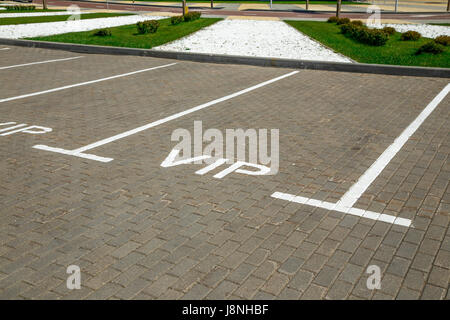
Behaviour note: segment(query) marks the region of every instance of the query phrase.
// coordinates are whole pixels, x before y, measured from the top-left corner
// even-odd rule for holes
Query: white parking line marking
[[[0,133],[6,131],[14,129],[21,127],[26,126],[26,124],[18,124],[20,125],[16,125],[11,127],[0,129]],[[6,123],[1,123],[0,125],[5,125],[14,124],[17,122],[10,122]]]
[[[34,96],[50,93],[67,89],[82,86],[96,83],[109,80],[128,76],[144,72],[158,69],[171,66],[177,64],[175,63],[168,64],[140,70],[131,72],[94,80],[65,86],[47,90],[18,96],[2,99],[0,99],[0,103],[10,101],[21,99]]]
[[[32,148],[59,153],[86,158],[103,162],[108,162],[113,160],[113,158],[106,158],[84,153],[86,151],[112,142],[154,127],[159,125],[184,116],[191,113],[195,112],[241,95],[257,89],[293,75],[298,73],[300,71],[294,71],[287,74],[269,80],[220,98],[211,101],[189,109],[139,127],[90,144],[74,150],[67,150],[59,148],[55,148],[44,145],[36,145]]]
[[[77,56],[75,57],[66,58],[58,59],[48,60],[36,62],[22,64],[14,65],[10,66],[0,67],[0,70],[2,70],[19,67],[28,66],[32,65],[49,63],[54,62],[64,61],[82,58],[82,56]]]
[[[10,48],[0,48],[0,52],[2,50],[10,50]]]
[[[374,212],[357,208],[350,208],[339,206],[335,203],[323,201],[307,198],[285,193],[276,192],[271,195],[271,197],[292,202],[323,208],[328,210],[337,211],[345,214],[349,214],[370,219],[374,220],[383,221],[385,222],[403,226],[408,227],[411,225],[412,221],[408,219],[397,217],[390,215],[385,214],[381,214]]]
[[[432,113],[442,100],[446,97],[450,90],[450,82],[441,91],[425,108],[416,118],[395,140],[380,156],[371,166],[345,194],[335,203],[306,198],[287,193],[275,192],[271,196],[278,199],[289,201],[327,209],[370,219],[408,227],[412,226],[412,220],[383,214],[352,207],[361,196],[384,169],[387,165],[427,118]]]
[[[446,97],[450,90],[450,82],[441,91],[427,106],[417,117],[395,140],[379,157],[371,166],[347,192],[343,196],[337,204],[344,207],[352,207],[371,184],[378,176],[420,126],[435,109],[440,102]]]

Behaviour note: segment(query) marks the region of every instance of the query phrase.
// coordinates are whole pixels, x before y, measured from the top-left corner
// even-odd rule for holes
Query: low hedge
[[[330,17],[327,21],[329,23],[338,23],[336,22],[340,19],[338,17],[334,16]]]
[[[416,52],[416,55],[418,55],[422,53],[427,53],[438,54],[443,52],[444,50],[444,46],[434,41],[430,41],[421,46]]]
[[[196,20],[200,18],[201,17],[201,13],[199,12],[190,12],[184,15],[184,21],[187,22]]]
[[[351,22],[349,18],[338,18],[338,19],[336,23],[338,25],[342,25],[347,24]]]
[[[170,17],[172,18],[171,19],[171,23],[172,25],[176,25],[182,22],[187,22],[196,20],[200,18],[201,17],[201,13],[199,12],[190,12],[184,15]]]
[[[36,6],[32,5],[15,5],[11,6],[7,6],[6,8],[6,11],[34,11],[36,8]]]
[[[171,17],[171,23],[172,25],[176,25],[184,21],[184,19],[182,15],[178,16],[175,16]]]
[[[358,26],[363,26],[363,22],[360,20],[354,20],[350,22],[352,24]]]
[[[418,32],[409,30],[401,34],[401,38],[399,38],[403,41],[416,41],[420,39],[421,38],[421,34]]]
[[[437,37],[436,37],[434,41],[439,44],[445,46],[449,46],[450,44],[450,36],[442,35]]]
[[[387,27],[387,26],[381,29],[384,33],[385,33],[389,35],[391,35],[395,34],[396,31],[395,28],[391,27]]]
[[[159,27],[159,22],[156,20],[146,20],[148,21],[139,22],[136,24],[139,35],[140,34],[155,33]]]
[[[375,46],[381,46],[385,44],[389,38],[388,34],[379,29],[371,29],[364,25],[356,25],[351,23],[347,23],[340,26],[341,32],[345,35],[359,42],[370,45]]]
[[[110,29],[101,29],[97,31],[92,35],[97,36],[104,37],[109,36],[113,35],[112,34]]]

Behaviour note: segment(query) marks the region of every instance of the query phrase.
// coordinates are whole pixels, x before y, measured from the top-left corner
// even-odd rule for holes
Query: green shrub
[[[136,23],[138,32],[140,34],[155,33],[159,27],[159,22],[156,20],[148,20],[146,21]]]
[[[338,18],[337,25],[341,25],[350,23],[350,19],[348,18]]]
[[[377,46],[381,46],[385,44],[389,38],[389,35],[379,29],[368,29],[369,33],[368,31],[367,37],[365,40],[366,43],[370,45]]]
[[[340,25],[341,34],[342,33],[348,35],[349,35],[353,38],[356,37],[356,33],[357,33],[360,26],[358,26],[354,24],[349,23],[349,24]]]
[[[354,20],[349,23],[357,26],[363,26],[363,22],[360,20]]]
[[[6,7],[6,11],[33,11],[37,8],[33,5],[12,5],[14,6],[10,6]]]
[[[109,36],[113,35],[112,34],[110,29],[101,29],[97,31],[92,35],[97,36],[104,37]]]
[[[190,13],[185,14],[184,19],[185,22],[193,21],[199,19],[201,17],[201,13],[199,12],[188,12]]]
[[[369,29],[366,25],[359,26],[351,23],[347,23],[340,26],[342,33],[351,38],[359,42],[367,44],[373,46],[380,46],[384,45],[389,38],[389,35],[378,29]]]
[[[338,23],[336,22],[340,19],[338,17],[334,16],[330,17],[327,21],[329,23]]]
[[[385,33],[389,35],[393,35],[396,31],[395,28],[389,27],[385,26],[387,27],[382,28],[381,30]]]
[[[361,26],[349,23],[340,26],[341,32],[345,35],[359,42],[370,45],[375,46],[380,46],[385,44],[389,38],[389,35],[378,29],[370,29],[364,25]]]
[[[434,41],[430,41],[421,46],[416,52],[416,55],[418,55],[425,52],[426,53],[438,54],[443,52],[444,50],[444,46]]]
[[[450,36],[442,35],[437,37],[433,40],[437,43],[444,46],[449,46],[450,44]]]
[[[407,31],[401,34],[401,40],[404,41],[416,41],[421,38],[421,34],[415,31],[413,31],[409,30],[411,31]]]
[[[182,15],[178,16],[175,16],[171,17],[171,23],[172,25],[176,25],[184,21],[184,19]]]

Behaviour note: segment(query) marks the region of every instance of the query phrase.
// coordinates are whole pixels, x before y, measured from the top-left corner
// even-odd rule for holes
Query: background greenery
[[[349,57],[356,61],[363,63],[402,65],[450,68],[450,50],[447,46],[443,53],[435,55],[426,53],[417,56],[415,53],[420,46],[432,39],[422,38],[417,41],[400,41],[400,33],[394,33],[384,46],[372,46],[360,43],[344,36],[337,25],[333,23],[309,21],[286,21],[290,25],[309,36],[340,53]]]

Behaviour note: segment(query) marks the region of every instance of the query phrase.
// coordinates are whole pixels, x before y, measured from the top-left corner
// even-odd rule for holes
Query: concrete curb
[[[150,49],[145,49],[114,47],[64,43],[28,40],[6,39],[0,38],[0,44],[29,47],[50,49],[63,50],[80,53],[97,54],[128,55],[153,57],[158,58],[184,60],[207,63],[230,64],[235,64],[259,66],[298,69],[320,70],[345,72],[379,74],[405,76],[428,77],[450,78],[450,69],[444,68],[411,67],[405,66],[352,63],[329,62],[273,58],[253,57],[224,55],[165,51],[161,51]]]

